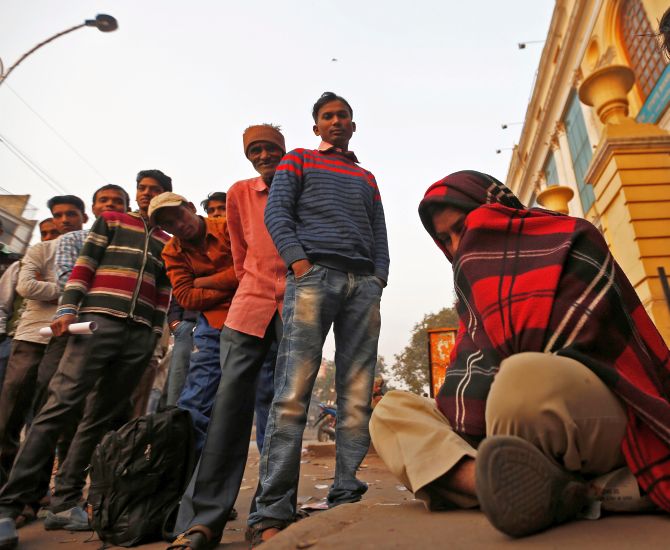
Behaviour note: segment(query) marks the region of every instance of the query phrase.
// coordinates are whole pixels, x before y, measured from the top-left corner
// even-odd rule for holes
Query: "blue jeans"
[[[200,453],[204,443],[214,401],[221,376],[220,355],[220,330],[210,326],[204,315],[200,314],[193,335],[193,350],[191,354],[188,374],[182,391],[177,404],[179,408],[189,411],[194,423],[196,452]]]
[[[356,472],[368,450],[370,440],[368,424],[380,325],[380,303],[382,284],[376,277],[356,275],[315,265],[308,273],[296,279],[292,273],[288,273],[283,312],[284,328],[275,371],[275,395],[270,411],[264,446],[260,462],[260,481],[262,488],[256,500],[257,511],[249,515],[249,525],[268,519],[291,521],[294,517],[298,483],[302,440],[311,393],[321,362],[323,344],[331,326],[334,330],[336,349],[335,357],[336,373],[335,378],[337,395],[336,460],[335,476],[328,495],[329,506],[358,501],[368,486],[356,478]]]
[[[256,427],[256,441],[259,452],[262,452],[270,407],[274,396],[274,379],[275,365],[277,357],[278,343],[274,341],[267,354],[258,375],[257,381],[255,403]]]
[[[174,343],[167,384],[168,384],[166,405],[171,406],[176,405],[184,385],[189,368],[190,357],[193,346],[193,333],[196,323],[192,321],[181,321],[177,326],[174,333]]]

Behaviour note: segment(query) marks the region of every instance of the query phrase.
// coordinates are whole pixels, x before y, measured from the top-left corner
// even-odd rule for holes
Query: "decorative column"
[[[627,66],[615,65],[598,69],[584,80],[579,90],[580,100],[587,105],[592,106],[605,126],[584,181],[594,186],[597,211],[600,217],[605,238],[614,256],[630,280],[666,342],[670,345],[670,311],[664,295],[658,271],[661,266],[670,274],[670,134],[653,124],[639,123],[628,117],[628,94],[635,82],[634,74]]]
[[[540,205],[546,209],[555,211],[564,214],[569,214],[569,201],[574,197],[574,191],[569,187],[561,185],[554,185],[546,188],[537,196],[537,200]]]

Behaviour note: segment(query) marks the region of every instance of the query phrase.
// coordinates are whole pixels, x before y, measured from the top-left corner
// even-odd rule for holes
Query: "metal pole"
[[[88,25],[86,23],[82,23],[63,31],[56,34],[42,42],[38,44],[30,50],[24,54],[8,69],[6,73],[0,75],[0,86],[4,82],[14,69],[26,58],[38,49],[63,35],[67,34]]]

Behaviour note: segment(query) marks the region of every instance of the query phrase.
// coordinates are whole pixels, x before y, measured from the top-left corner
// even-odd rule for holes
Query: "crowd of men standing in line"
[[[331,506],[359,500],[367,488],[355,475],[369,445],[368,423],[380,324],[379,303],[388,277],[389,257],[383,206],[373,174],[361,168],[348,146],[355,128],[352,106],[343,98],[326,91],[313,106],[314,134],[322,139],[317,150],[297,149],[288,153],[279,127],[268,124],[250,126],[243,134],[244,153],[260,176],[235,183],[227,193],[215,192],[201,203],[208,217],[199,216],[190,200],[173,192],[171,178],[159,170],[142,170],[136,177],[137,211],[131,211],[130,198],[120,185],[104,185],[93,194],[92,211],[96,219],[90,230],[81,229],[88,219],[82,199],[71,195],[54,197],[47,202],[53,217],[40,223],[42,241],[30,247],[22,261],[11,265],[0,281],[0,382],[4,376],[0,398],[0,549],[17,545],[16,527],[32,519],[40,506],[46,504],[45,529],[89,530],[88,518],[82,503],[88,465],[96,445],[107,431],[156,408],[160,391],[154,380],[166,343],[167,326],[174,337],[168,372],[161,400],[189,411],[193,423],[198,464],[180,505],[173,548],[201,548],[219,541],[227,520],[237,515],[233,507],[242,480],[255,409],[258,447],[262,450],[259,487],[250,518],[249,537],[257,544],[295,520],[301,442],[312,388],[319,368],[324,340],[332,325],[335,335],[338,406],[336,475],[327,499]],[[69,334],[68,327],[75,322],[95,322],[98,330],[88,335]],[[48,492],[55,455],[59,464],[52,494]],[[26,426],[26,438],[19,447],[19,435]],[[50,326],[52,337],[39,333]]]

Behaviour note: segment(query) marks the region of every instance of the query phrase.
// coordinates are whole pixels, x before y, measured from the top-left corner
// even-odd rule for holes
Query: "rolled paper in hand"
[[[91,334],[97,330],[97,323],[93,322],[84,322],[80,323],[73,323],[69,325],[68,329],[68,333],[73,334]],[[50,327],[45,327],[39,330],[40,335],[45,336],[53,336],[53,333]]]

